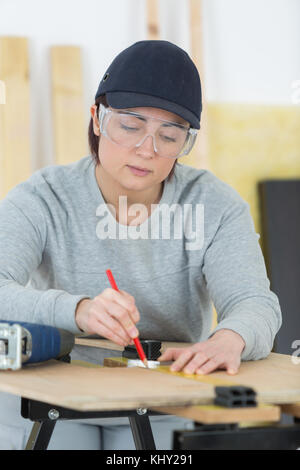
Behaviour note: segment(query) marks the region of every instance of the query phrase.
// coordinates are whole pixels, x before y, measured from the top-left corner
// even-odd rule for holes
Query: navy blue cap
[[[197,68],[187,53],[182,49],[169,41],[159,40],[143,40],[135,43],[117,55],[105,73],[99,85],[95,98],[105,94],[109,106],[118,109],[141,107],[157,107],[175,113],[190,123],[193,128],[199,129],[202,106],[200,77]]]

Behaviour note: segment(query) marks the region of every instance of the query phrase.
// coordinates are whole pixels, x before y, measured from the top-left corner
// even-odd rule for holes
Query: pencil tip
[[[145,358],[143,361],[144,364],[146,368],[149,368],[147,359]]]

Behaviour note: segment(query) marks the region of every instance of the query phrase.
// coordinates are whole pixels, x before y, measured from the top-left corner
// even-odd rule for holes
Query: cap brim
[[[106,95],[107,103],[112,107],[118,109],[130,108],[139,107],[156,107],[173,113],[179,116],[189,122],[193,128],[200,129],[200,120],[192,113],[188,110],[175,103],[165,100],[161,98],[144,94],[140,94],[131,92],[107,92]]]

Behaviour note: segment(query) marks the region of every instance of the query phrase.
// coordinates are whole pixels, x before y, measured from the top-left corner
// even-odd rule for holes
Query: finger
[[[178,371],[182,370],[187,363],[188,363],[193,356],[195,354],[188,348],[186,348],[182,350],[181,354],[179,354],[177,359],[176,360],[172,365],[170,368],[171,371]]]
[[[117,291],[111,288],[107,288],[96,298],[109,300],[114,302],[120,305],[125,309],[126,309],[134,322],[135,323],[140,320],[140,315],[136,306],[134,297],[124,291]]]
[[[126,341],[112,330],[108,328],[102,323],[98,322],[95,318],[91,324],[94,333],[106,338],[119,345],[124,347],[128,345],[128,341]]]
[[[120,291],[128,300],[128,301],[132,303],[134,308],[133,311],[133,319],[135,322],[136,323],[140,321],[140,314],[136,306],[135,302],[135,298],[131,295],[125,291],[121,290]]]
[[[197,369],[198,369],[210,359],[207,355],[201,352],[199,352],[195,354],[192,359],[189,363],[185,365],[183,372],[189,374],[194,374]]]
[[[201,365],[201,367],[195,370],[196,374],[202,375],[203,374],[207,374],[217,369],[221,366],[222,363],[215,357],[211,358],[205,363],[206,364]]]
[[[101,324],[103,324],[106,328],[110,330],[128,344],[132,339],[125,329],[122,326],[110,313],[111,312],[107,311],[101,313],[101,317],[100,314],[97,318],[97,321]]]
[[[232,368],[228,368],[227,371],[227,373],[230,375],[236,375],[238,372],[238,367],[237,369],[230,367]]]
[[[227,361],[227,363],[225,363],[227,373],[230,375],[234,375],[237,374],[240,366],[240,358],[238,359],[232,359]]]
[[[162,354],[156,359],[159,361],[168,361],[177,359],[177,358],[182,351],[182,348],[169,348]]]
[[[126,334],[131,338],[135,338],[138,337],[139,333],[131,317],[126,309],[119,304],[102,298],[98,300],[102,303],[101,304],[105,306],[107,313],[119,323],[119,327],[121,326]],[[102,315],[100,320],[102,322]]]

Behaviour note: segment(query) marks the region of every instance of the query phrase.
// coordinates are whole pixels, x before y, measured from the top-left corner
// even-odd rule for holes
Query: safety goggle
[[[156,154],[162,157],[173,158],[178,158],[189,153],[194,145],[197,135],[197,130],[178,123],[140,114],[135,112],[124,110],[114,110],[106,107],[100,104],[99,121],[101,134],[108,138],[112,142],[126,148],[139,148],[149,136],[152,137],[154,150]],[[149,125],[153,130],[149,133]]]

